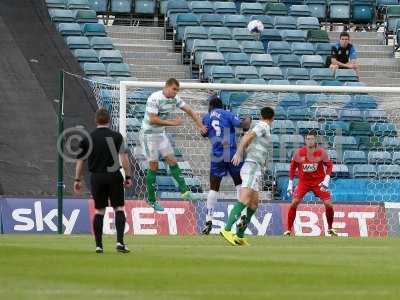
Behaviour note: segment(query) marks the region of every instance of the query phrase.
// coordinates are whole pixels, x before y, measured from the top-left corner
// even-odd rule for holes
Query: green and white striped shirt
[[[265,167],[267,159],[270,154],[272,145],[271,142],[271,134],[270,127],[267,123],[263,121],[259,121],[252,129],[256,134],[256,136],[248,147],[247,149],[245,161],[249,161],[254,162],[258,164],[262,167]]]
[[[153,113],[157,115],[164,120],[168,120],[170,115],[177,107],[180,108],[184,107],[187,104],[177,96],[174,98],[166,98],[162,90],[153,93],[149,97],[147,101],[146,108],[146,112],[142,124],[141,128],[143,134],[165,133],[165,126],[158,125],[154,125],[150,124],[149,119],[149,113]]]

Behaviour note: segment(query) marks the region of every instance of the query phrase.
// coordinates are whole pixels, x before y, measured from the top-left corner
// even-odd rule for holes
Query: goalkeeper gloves
[[[290,198],[293,194],[293,180],[290,179],[288,185],[287,190],[287,194]]]
[[[327,192],[329,188],[330,175],[326,175],[323,181],[319,184],[321,192],[322,191]]]

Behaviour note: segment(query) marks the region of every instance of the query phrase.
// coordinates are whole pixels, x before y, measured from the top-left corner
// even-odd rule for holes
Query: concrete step
[[[165,46],[173,48],[173,43],[172,41],[164,40],[142,39],[136,39],[116,38],[112,38],[113,44],[124,45],[145,46],[150,47],[154,47],[152,46],[159,47],[163,47]]]
[[[176,78],[177,79],[184,79],[189,78],[188,74],[185,73],[187,72],[161,72],[141,71],[139,72],[134,70],[130,72],[133,74],[131,75],[139,79],[145,78],[154,81],[164,81],[172,77]]]
[[[148,51],[144,52],[132,51],[121,51],[124,58],[129,59],[137,59],[152,60],[157,61],[155,60],[166,59],[175,59],[180,61],[181,57],[181,54],[173,52],[151,52],[149,53]]]
[[[188,72],[189,68],[183,65],[136,65],[130,64],[130,69],[135,71],[136,72],[148,71],[151,72]]]
[[[351,40],[358,39],[368,38],[371,39],[378,39],[383,40],[384,38],[383,32],[349,32]],[[329,39],[334,39],[338,40],[341,32],[337,31],[331,31],[327,33],[329,34],[327,35],[331,38]]]
[[[164,38],[164,34],[152,33],[145,33],[127,32],[110,32],[109,31],[108,36],[112,38],[131,39],[144,39],[159,40],[163,40]]]
[[[372,78],[377,78],[386,80],[387,79],[396,79],[400,78],[400,72],[389,72],[371,71],[359,71],[359,74],[361,78],[367,77]],[[400,80],[399,83],[400,85]]]
[[[132,65],[138,65],[136,66],[143,65],[168,65],[172,66],[177,65],[181,65],[181,60],[176,58],[169,59],[167,58],[168,59],[161,58],[163,59],[147,58],[127,58],[123,60],[125,62]]]
[[[400,86],[400,80],[397,78],[393,79],[389,78],[379,78],[379,79],[375,77],[365,77],[360,80],[369,86],[389,86],[387,87],[394,86]]]
[[[179,79],[179,82],[182,83],[182,82],[189,83],[198,83],[199,81],[200,80],[192,79],[183,78]],[[158,79],[152,78],[151,77],[149,78],[142,77],[141,76],[140,81],[161,81],[164,79],[160,78],[156,78]],[[166,78],[165,79],[165,80],[169,78],[170,77]]]
[[[115,25],[111,26],[106,26],[106,29],[107,33],[128,33],[147,34],[155,34],[164,35],[164,28],[162,27],[132,26],[128,26]]]
[[[374,58],[372,59],[381,58],[392,58],[393,56],[392,52],[376,51],[357,51],[357,55],[359,59],[362,58]]]
[[[158,46],[140,45],[120,44],[114,44],[115,48],[120,50],[123,51],[142,52],[174,52],[174,51],[173,47],[168,45]]]
[[[360,58],[357,60],[359,65],[360,71],[365,71],[386,72],[400,72],[400,64],[398,60],[393,58],[381,58],[377,59],[371,58]]]

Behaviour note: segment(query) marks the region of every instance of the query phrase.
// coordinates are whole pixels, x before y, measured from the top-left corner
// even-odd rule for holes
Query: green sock
[[[245,221],[244,226],[238,229],[237,234],[238,237],[243,238],[245,230],[246,230],[247,226],[250,222],[251,219],[253,215],[256,211],[257,210],[254,210],[249,207],[247,207],[246,213],[246,217]]]
[[[154,203],[156,200],[155,186],[156,184],[156,172],[149,169],[147,171],[146,181],[147,193],[147,198],[150,203]]]
[[[178,165],[177,164],[173,166],[171,166],[169,167],[171,175],[173,176],[173,178],[177,181],[178,185],[179,188],[182,193],[189,191],[189,189],[185,182],[183,177],[182,176],[181,171]]]
[[[246,206],[246,205],[240,202],[237,202],[232,209],[229,215],[227,223],[226,222],[225,230],[230,231],[234,223],[237,221],[240,216],[242,211]]]

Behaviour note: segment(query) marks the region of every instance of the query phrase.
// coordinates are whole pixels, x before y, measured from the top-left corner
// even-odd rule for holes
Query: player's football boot
[[[290,236],[291,235],[291,231],[288,230],[284,232],[283,235],[284,236]]]
[[[147,200],[146,199],[146,203],[150,206],[156,211],[164,211],[164,207],[161,206],[158,201],[152,202],[151,202]]]
[[[203,227],[202,234],[205,235],[209,235],[212,229],[212,221],[207,221],[205,224],[204,229]]]
[[[95,252],[99,254],[103,253],[104,251],[103,252],[103,248],[99,247],[96,247]]]
[[[129,249],[125,244],[117,243],[116,248],[117,252],[124,253],[129,253],[130,251]]]
[[[221,229],[220,234],[228,243],[234,246],[238,245],[235,242],[233,234],[231,232],[224,229]]]
[[[191,191],[187,191],[181,194],[182,199],[187,200],[193,201],[198,200],[200,199],[194,195]]]
[[[244,227],[245,225],[247,228],[246,219],[246,215],[242,215],[239,220],[237,224],[237,226],[236,224],[238,230]]]
[[[335,229],[331,228],[333,229],[329,229],[328,232],[328,234],[331,236],[338,236],[338,234]]]
[[[234,235],[234,240],[236,244],[236,245],[243,246],[250,246],[250,244],[245,238],[241,238],[236,235]]]

